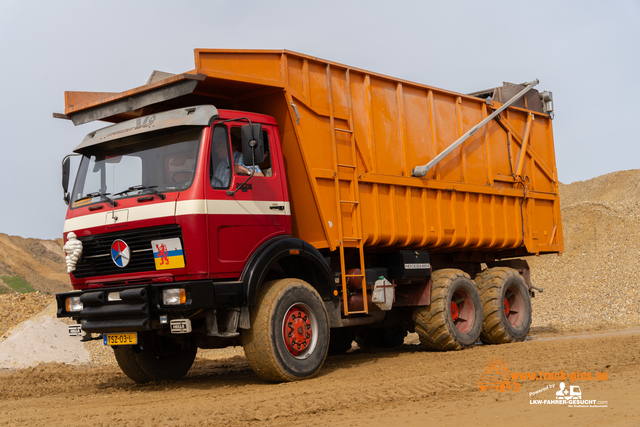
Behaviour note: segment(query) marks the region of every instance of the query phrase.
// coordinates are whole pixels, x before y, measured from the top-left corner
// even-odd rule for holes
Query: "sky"
[[[106,125],[100,121],[74,127],[70,121],[52,118],[52,112],[64,113],[64,91],[121,92],[144,84],[153,70],[178,73],[194,69],[193,48],[287,49],[370,71],[463,93],[501,86],[503,81],[519,83],[539,78],[537,89],[553,91],[555,116],[553,124],[559,180],[566,184],[617,171],[640,168],[640,139],[636,126],[640,111],[640,0],[592,1],[544,1],[526,2],[478,0],[420,1],[279,0],[261,1],[174,0],[46,1],[0,0],[0,111],[2,162],[0,181],[5,183],[0,211],[0,233],[45,239],[61,238],[66,209],[61,188],[61,161],[90,132]]]

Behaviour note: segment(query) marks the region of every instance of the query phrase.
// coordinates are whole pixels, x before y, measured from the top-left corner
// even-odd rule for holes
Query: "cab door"
[[[213,278],[238,277],[252,253],[264,242],[275,236],[290,233],[290,211],[282,171],[280,148],[278,142],[277,128],[270,125],[263,125],[263,138],[270,163],[262,166],[271,166],[270,176],[254,176],[233,195],[227,193],[236,189],[249,177],[235,173],[232,158],[241,148],[236,140],[240,127],[247,122],[228,122],[214,125],[211,134],[209,162],[210,181],[206,191],[211,274]]]

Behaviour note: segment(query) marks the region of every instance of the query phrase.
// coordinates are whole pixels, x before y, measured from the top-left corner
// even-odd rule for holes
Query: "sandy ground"
[[[387,351],[366,352],[357,349],[345,355],[329,357],[319,375],[312,379],[295,383],[273,384],[263,382],[252,372],[243,356],[217,358],[214,351],[198,358],[189,374],[182,381],[138,385],[123,375],[116,366],[85,366],[75,367],[59,364],[47,364],[15,372],[0,373],[0,426],[53,426],[74,424],[104,426],[280,425],[301,422],[307,425],[365,426],[392,425],[494,425],[498,422],[508,422],[523,426],[561,425],[566,426],[595,425],[640,426],[640,328],[578,333],[534,332],[528,342],[495,346],[477,346],[465,351],[440,353],[429,352],[410,337],[402,347]],[[572,407],[554,404],[531,404],[530,399],[554,400],[560,381],[552,380],[519,381],[520,391],[479,391],[478,384],[488,362],[498,357],[508,364],[510,372],[605,372],[607,381],[566,380],[566,387],[579,385],[583,400],[606,401],[608,407]],[[531,397],[531,393],[551,385],[555,387]]]

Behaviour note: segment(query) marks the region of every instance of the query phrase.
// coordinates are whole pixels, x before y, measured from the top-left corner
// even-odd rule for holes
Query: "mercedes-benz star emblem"
[[[113,261],[118,267],[123,268],[127,266],[130,260],[130,249],[128,245],[122,240],[118,239],[113,242],[111,246],[111,256]]]

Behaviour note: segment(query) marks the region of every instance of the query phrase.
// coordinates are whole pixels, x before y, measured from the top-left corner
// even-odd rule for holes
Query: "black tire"
[[[258,295],[256,304],[251,311],[251,329],[242,331],[242,342],[248,362],[255,373],[265,380],[277,382],[302,380],[314,376],[321,368],[327,355],[329,344],[329,331],[328,316],[322,299],[316,290],[309,284],[299,279],[280,279],[263,284]]]
[[[328,351],[328,355],[337,355],[344,354],[352,348],[352,344],[354,339],[354,334],[350,329],[346,328],[334,328],[330,330],[330,339]]]
[[[469,275],[457,269],[442,269],[434,272],[432,276],[431,299],[431,305],[424,307],[416,307],[412,316],[415,323],[415,330],[418,334],[421,342],[430,350],[444,351],[459,350],[473,345],[478,341],[482,326],[482,307],[479,293]],[[456,313],[451,313],[454,308],[452,301],[455,305]]]
[[[386,348],[394,348],[402,345],[407,334],[407,331],[401,326],[395,326],[397,327],[386,328],[370,329],[363,333],[356,335],[355,340],[358,345],[361,349]]]
[[[489,268],[477,275],[475,281],[480,293],[483,306],[483,327],[480,337],[483,343],[490,344],[509,343],[523,341],[529,332],[532,320],[532,311],[530,295],[522,277],[516,270],[504,267]]]
[[[197,351],[197,347],[187,341],[181,341],[171,337],[160,336],[155,332],[138,332],[139,345],[133,346],[113,346],[116,360],[122,371],[130,378],[138,383],[145,383],[150,381],[177,380],[185,376],[193,364]]]

